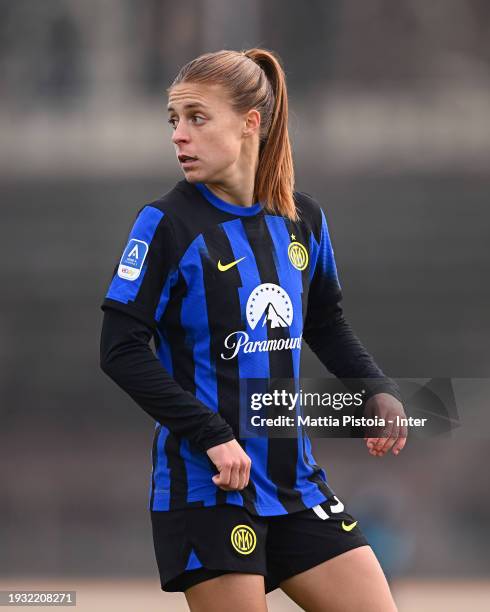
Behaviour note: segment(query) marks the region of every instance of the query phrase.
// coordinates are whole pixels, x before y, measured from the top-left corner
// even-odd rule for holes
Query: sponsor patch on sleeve
[[[134,238],[129,240],[121,258],[118,269],[118,276],[123,279],[134,281],[139,277],[149,248],[146,242]]]

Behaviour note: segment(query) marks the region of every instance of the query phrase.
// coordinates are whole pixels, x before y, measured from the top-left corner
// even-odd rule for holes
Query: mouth
[[[198,161],[197,157],[190,156],[186,155],[179,155],[178,158],[180,163],[183,168],[187,168],[192,166],[193,165],[198,162]]]

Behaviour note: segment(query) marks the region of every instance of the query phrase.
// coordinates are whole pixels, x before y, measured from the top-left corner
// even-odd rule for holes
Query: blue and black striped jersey
[[[156,421],[152,454],[153,465],[149,501],[150,510],[166,510],[226,503],[242,505],[256,515],[280,515],[315,506],[332,495],[324,470],[315,463],[308,436],[300,430],[297,438],[239,438],[240,381],[250,378],[276,379],[299,379],[301,344],[303,337],[328,367],[322,333],[338,308],[342,295],[324,211],[312,197],[300,192],[293,192],[300,218],[297,223],[276,214],[266,213],[259,202],[249,208],[231,204],[215,196],[204,184],[181,181],[164,196],[140,209],[101,308],[122,311],[153,329],[157,357],[171,384],[172,409]],[[235,437],[252,460],[250,483],[243,491],[224,492],[211,481],[216,470],[204,450]],[[384,375],[371,361],[371,376]],[[349,372],[344,375],[366,375],[366,371]],[[369,362],[370,355],[360,351]]]

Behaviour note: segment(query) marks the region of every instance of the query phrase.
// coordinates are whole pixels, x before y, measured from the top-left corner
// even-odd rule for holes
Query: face
[[[173,130],[172,139],[180,166],[189,182],[216,182],[232,180],[235,175],[240,173],[240,165],[244,163],[244,152],[249,144],[251,135],[258,133],[259,113],[253,110],[240,116],[232,109],[225,90],[219,85],[212,85],[192,83],[181,83],[170,90],[168,105],[169,122]],[[181,156],[188,156],[197,159],[187,161]]]

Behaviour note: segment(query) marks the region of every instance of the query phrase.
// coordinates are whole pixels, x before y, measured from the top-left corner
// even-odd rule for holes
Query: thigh
[[[185,591],[185,596],[191,612],[235,612],[266,612],[267,608],[264,584],[264,576],[255,574],[229,573],[196,584]]]
[[[381,567],[370,546],[366,545],[348,551],[292,577],[284,581],[280,585],[281,589],[301,607],[309,612],[356,612],[360,609],[364,612],[396,612],[397,608],[394,602],[387,582]]]
[[[270,520],[267,541],[267,564],[266,593],[278,587],[282,581],[353,549],[369,544],[356,520],[347,511],[337,496],[333,495],[331,498],[313,508],[283,516],[274,517]]]

